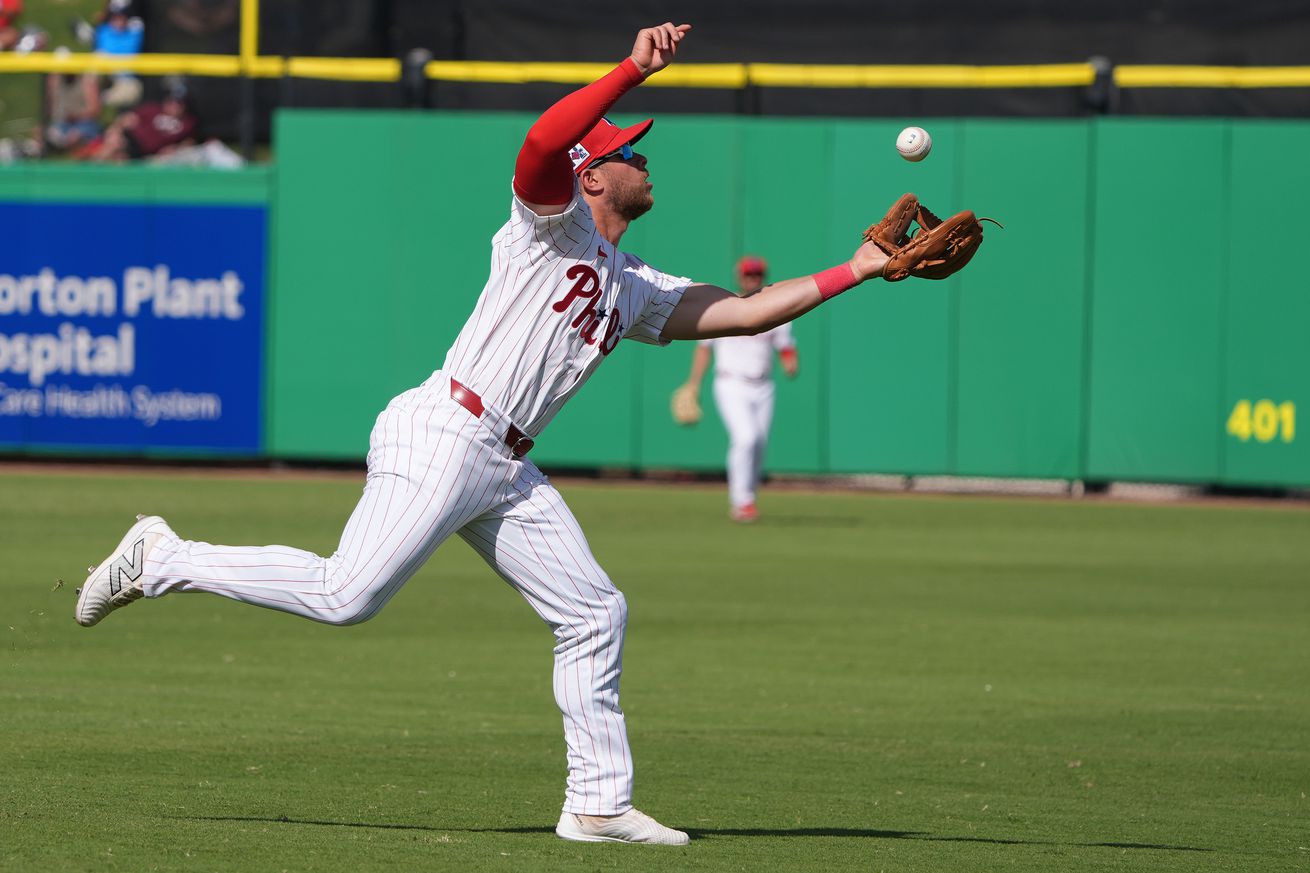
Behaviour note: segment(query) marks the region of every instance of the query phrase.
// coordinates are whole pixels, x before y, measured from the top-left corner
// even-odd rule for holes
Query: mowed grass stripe
[[[562,736],[549,685],[552,637],[523,602],[456,539],[448,543],[373,622],[336,629],[198,594],[136,604],[89,630],[72,623],[73,589],[140,512],[161,512],[183,536],[225,543],[286,543],[330,553],[363,483],[278,477],[235,479],[174,472],[88,475],[0,472],[0,608],[5,645],[0,687],[0,870],[284,870],[1299,870],[1308,863],[1310,691],[1310,514],[1299,508],[1173,506],[768,491],[757,526],[730,526],[717,489],[562,484],[598,556],[630,600],[623,694],[637,766],[637,805],[698,837],[687,849],[572,845],[553,838],[564,781]]]

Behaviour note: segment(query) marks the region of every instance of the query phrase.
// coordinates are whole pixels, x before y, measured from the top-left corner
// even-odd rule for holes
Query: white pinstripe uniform
[[[766,332],[750,336],[729,336],[699,341],[700,345],[711,349],[714,357],[714,395],[717,408],[729,434],[727,465],[730,504],[737,509],[754,503],[762,472],[762,466],[773,414],[774,398],[772,363],[774,352],[796,348],[789,323],[785,323]]]
[[[457,533],[525,598],[555,633],[554,694],[564,717],[568,765],[565,812],[607,816],[631,809],[632,763],[618,696],[627,603],[593,557],[583,533],[558,492],[532,462],[515,456],[505,438],[512,425],[534,438],[623,338],[661,345],[660,331],[691,280],[667,275],[616,249],[597,232],[589,207],[575,189],[574,199],[564,213],[541,218],[514,198],[510,218],[493,239],[490,277],[473,312],[438,371],[418,387],[395,398],[380,415],[371,435],[365,491],[346,526],[336,553],[327,558],[286,546],[228,547],[164,537],[147,558],[144,589],[149,598],[172,592],[207,592],[333,624],[354,624],[372,617],[450,535]],[[452,399],[452,378],[480,396],[481,416]]]

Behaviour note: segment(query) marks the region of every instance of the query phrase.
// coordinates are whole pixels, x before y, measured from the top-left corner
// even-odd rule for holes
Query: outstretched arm
[[[812,309],[830,297],[871,278],[881,277],[888,257],[872,243],[866,242],[857,249],[851,260],[817,274],[777,282],[748,297],[739,297],[717,286],[701,284],[689,286],[664,326],[662,337],[667,340],[683,340],[735,335],[753,335],[791,321]]]
[[[514,188],[520,199],[539,216],[561,213],[573,197],[573,170],[568,154],[570,149],[583,138],[621,96],[649,76],[667,66],[676,54],[678,44],[691,28],[689,24],[675,25],[666,23],[638,31],[631,55],[604,77],[564,97],[545,112],[529,131],[516,161]]]

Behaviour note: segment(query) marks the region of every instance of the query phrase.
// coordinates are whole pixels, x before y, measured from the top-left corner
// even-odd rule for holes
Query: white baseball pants
[[[565,812],[610,816],[631,808],[633,768],[618,692],[627,609],[625,599],[598,565],[579,526],[558,492],[532,462],[513,458],[503,439],[509,420],[489,406],[480,420],[449,397],[449,378],[438,372],[422,386],[396,397],[380,415],[371,435],[365,491],[347,524],[336,552],[328,558],[286,546],[236,547],[163,539],[146,560],[145,593],[150,598],[173,592],[206,592],[332,624],[356,624],[374,616],[450,534],[457,533],[516,589],[555,633],[554,694],[563,716],[568,766]]]
[[[738,508],[754,503],[762,472],[762,467],[774,408],[774,385],[772,380],[755,381],[725,376],[716,376],[714,383],[714,394],[718,410],[729,434],[729,447],[727,455],[727,469],[730,505]]]

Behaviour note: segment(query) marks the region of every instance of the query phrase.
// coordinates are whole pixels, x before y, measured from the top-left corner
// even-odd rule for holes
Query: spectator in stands
[[[92,48],[96,53],[127,56],[135,56],[141,52],[144,39],[144,25],[141,18],[133,15],[130,0],[109,0],[103,14],[103,20],[94,30]],[[104,92],[103,98],[105,105],[117,107],[133,105],[140,100],[142,89],[140,80],[129,73],[121,72],[112,75],[110,85]]]
[[[21,37],[21,32],[17,24],[17,20],[22,11],[22,0],[0,0],[0,50],[9,50],[15,47]]]
[[[196,144],[199,128],[199,119],[192,110],[185,86],[176,83],[159,102],[148,102],[120,115],[109,127],[101,139],[79,155],[100,162],[118,162],[167,154],[178,147]]]
[[[235,169],[245,166],[247,162],[242,155],[229,147],[217,138],[211,138],[197,145],[179,145],[168,151],[149,158],[150,163],[160,165],[203,167],[222,169]]]
[[[134,56],[140,53],[144,39],[144,26],[139,18],[133,18],[128,15],[125,7],[110,6],[105,19],[96,29],[93,41],[93,50],[103,54]]]
[[[46,122],[43,139],[45,153],[71,151],[95,140],[101,133],[100,115],[102,106],[97,75],[91,73],[79,74],[51,73],[46,78]]]
[[[97,30],[108,22],[113,15],[124,15],[127,19],[127,27],[129,31],[144,33],[144,22],[142,4],[136,0],[106,0],[104,7],[88,22],[79,16],[72,20],[71,26],[78,39],[88,46],[93,46],[97,37]]]

